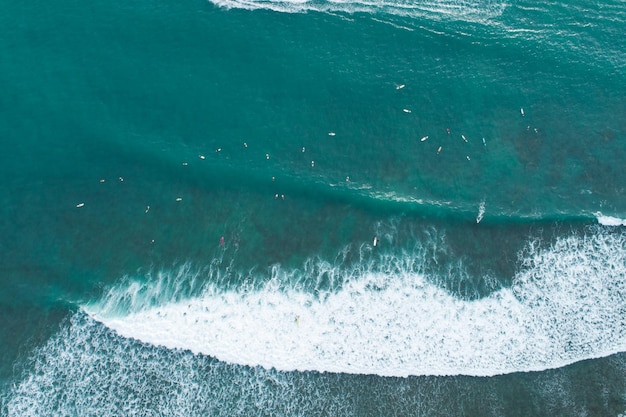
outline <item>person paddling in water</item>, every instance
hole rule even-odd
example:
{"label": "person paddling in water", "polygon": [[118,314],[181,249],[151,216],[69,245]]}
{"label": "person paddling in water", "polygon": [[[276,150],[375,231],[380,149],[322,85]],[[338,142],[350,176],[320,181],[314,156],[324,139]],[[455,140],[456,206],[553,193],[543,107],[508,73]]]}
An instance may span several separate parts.
{"label": "person paddling in water", "polygon": [[220,246],[224,246],[225,241],[224,236],[221,236],[219,244]]}

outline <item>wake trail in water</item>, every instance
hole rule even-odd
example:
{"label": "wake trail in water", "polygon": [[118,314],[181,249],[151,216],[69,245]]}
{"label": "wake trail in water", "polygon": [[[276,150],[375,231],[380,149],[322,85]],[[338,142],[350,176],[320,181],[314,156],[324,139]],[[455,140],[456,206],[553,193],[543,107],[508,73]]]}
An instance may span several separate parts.
{"label": "wake trail in water", "polygon": [[[475,300],[459,299],[434,284],[413,267],[421,261],[416,255],[406,254],[383,258],[386,266],[375,268],[368,264],[358,264],[350,271],[325,267],[316,268],[325,276],[338,283],[328,289],[303,290],[289,284],[300,271],[286,271],[276,268],[273,278],[261,286],[244,289],[225,289],[209,283],[200,294],[176,301],[137,296],[137,288],[126,283],[112,289],[104,299],[82,307],[93,317],[122,336],[173,349],[186,349],[214,357],[226,362],[288,371],[307,370],[388,376],[431,375],[465,375],[486,376],[523,371],[536,371],[559,367],[582,360],[606,356],[626,349],[626,236],[599,226],[586,234],[560,238],[549,247],[542,248],[540,242],[530,242],[520,258],[521,266],[511,287],[498,290],[487,297]],[[130,302],[133,307],[120,312],[118,300],[135,300],[151,300]],[[301,280],[320,280],[319,276],[303,276]],[[151,292],[144,287],[140,292]]]}

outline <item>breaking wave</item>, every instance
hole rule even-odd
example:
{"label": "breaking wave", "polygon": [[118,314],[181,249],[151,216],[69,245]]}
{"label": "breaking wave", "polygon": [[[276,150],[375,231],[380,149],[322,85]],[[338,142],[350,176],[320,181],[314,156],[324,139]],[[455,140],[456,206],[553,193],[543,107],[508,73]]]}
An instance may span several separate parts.
{"label": "breaking wave", "polygon": [[[256,285],[245,285],[231,288],[211,282],[180,297],[156,289],[186,280],[186,273],[164,271],[154,282],[137,286],[126,281],[113,288],[103,300],[83,305],[88,314],[122,336],[171,349],[186,349],[232,363],[289,371],[296,370],[392,376],[427,375],[468,375],[485,376],[523,371],[536,371],[564,366],[581,360],[606,356],[626,349],[626,236],[598,226],[584,234],[561,237],[545,248],[540,241],[531,241],[520,255],[520,264],[512,285],[478,299],[461,299],[435,284],[419,266],[423,261],[420,254],[389,255],[380,258],[378,264],[358,263],[352,267],[336,267],[319,259],[305,271],[274,268],[270,279]],[[295,283],[314,282],[308,287]]]}

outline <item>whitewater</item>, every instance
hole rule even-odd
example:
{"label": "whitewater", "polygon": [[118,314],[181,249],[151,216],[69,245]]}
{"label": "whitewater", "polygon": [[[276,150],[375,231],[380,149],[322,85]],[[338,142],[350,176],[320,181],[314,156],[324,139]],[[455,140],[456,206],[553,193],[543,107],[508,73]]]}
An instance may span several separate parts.
{"label": "whitewater", "polygon": [[[593,232],[560,238],[546,248],[538,241],[529,242],[520,259],[520,267],[511,286],[497,289],[486,296],[475,299],[460,297],[442,288],[425,274],[415,270],[419,255],[406,253],[381,257],[382,267],[366,263],[357,265],[352,270],[338,269],[318,259],[318,273],[332,276],[337,284],[328,289],[316,288],[311,291],[289,284],[301,272],[274,267],[270,279],[259,285],[226,290],[208,282],[196,296],[181,296],[183,289],[197,284],[179,271],[163,271],[155,282],[124,281],[110,290],[103,299],[83,305],[83,309],[93,318],[124,337],[171,349],[182,349],[214,357],[225,362],[286,371],[312,371],[406,377],[412,375],[460,375],[487,376],[524,371],[537,371],[564,366],[582,360],[601,357],[626,350],[626,240],[622,232],[599,226]],[[167,286],[181,289],[160,296],[159,289]],[[314,281],[320,277],[303,277]]]}

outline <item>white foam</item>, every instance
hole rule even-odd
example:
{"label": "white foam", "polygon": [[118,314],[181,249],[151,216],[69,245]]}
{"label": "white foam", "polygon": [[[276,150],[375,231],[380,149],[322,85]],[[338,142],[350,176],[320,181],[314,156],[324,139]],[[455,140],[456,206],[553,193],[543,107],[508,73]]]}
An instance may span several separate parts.
{"label": "white foam", "polygon": [[102,325],[91,320],[83,314],[77,313],[63,324],[59,332],[44,345],[35,350],[21,379],[10,386],[7,393],[0,391],[0,415],[9,417],[80,416],[118,417],[123,416],[256,416],[261,409],[266,415],[278,416],[315,415],[320,406],[331,415],[357,415],[341,413],[351,402],[335,390],[332,384],[318,378],[229,365],[205,357],[193,356],[185,352],[176,352],[158,349],[115,336]]}
{"label": "white foam", "polygon": [[[382,0],[332,0],[320,1],[298,0],[209,0],[218,6],[228,8],[240,8],[249,10],[266,9],[279,12],[298,13],[313,11],[318,11],[330,13],[381,13],[398,16],[458,19],[474,21],[485,21],[501,15],[506,5],[502,0],[402,0],[398,1]],[[402,29],[413,29],[401,26]]]}
{"label": "white foam", "polygon": [[382,201],[391,201],[401,203],[407,203],[425,206],[442,207],[452,207],[453,205],[452,201],[446,200],[437,200],[420,198],[409,195],[403,194],[393,191],[383,191],[375,190],[365,194],[370,198]]}
{"label": "white foam", "polygon": [[[154,307],[147,306],[128,314],[116,315],[96,304],[84,307],[91,316],[123,336],[170,348],[179,348],[210,355],[227,362],[284,370],[309,370],[392,376],[425,375],[488,375],[553,368],[626,350],[626,326],[623,318],[626,311],[626,243],[623,235],[598,231],[586,236],[562,238],[549,248],[541,249],[530,243],[522,262],[524,270],[517,275],[511,288],[501,289],[479,300],[462,300],[432,284],[422,275],[401,266],[391,276],[365,267],[358,278],[349,280],[333,291],[305,292],[282,286],[280,276],[294,275],[294,271],[279,272],[273,280],[262,288],[248,291],[220,291],[210,286],[203,295]],[[397,265],[411,265],[412,260],[397,258],[388,261]],[[124,293],[125,288],[117,288],[117,293]]]}
{"label": "white foam", "polygon": [[485,212],[485,201],[483,201],[479,204],[479,208],[476,220],[477,225],[483,219]]}
{"label": "white foam", "polygon": [[615,217],[609,216],[605,216],[600,213],[596,213],[596,216],[599,224],[606,226],[626,226],[626,219],[623,219]]}
{"label": "white foam", "polygon": [[[605,400],[613,394],[620,396],[626,381],[624,355],[617,355],[592,367],[602,377],[590,388],[577,370],[564,369],[509,378],[363,378],[359,376],[275,371],[227,364],[204,356],[154,347],[117,336],[100,324],[78,312],[62,323],[58,332],[29,355],[22,372],[16,367],[13,380],[0,391],[0,415],[9,417],[70,416],[207,416],[218,417],[270,415],[280,417],[319,415],[321,409],[329,416],[400,415],[432,415],[465,416],[469,406],[477,416],[494,417],[506,415],[510,396],[509,386],[520,392],[519,402],[530,402],[544,415],[614,415],[623,410]],[[372,398],[376,403],[374,408],[367,411],[354,405],[363,403],[363,398]]]}

